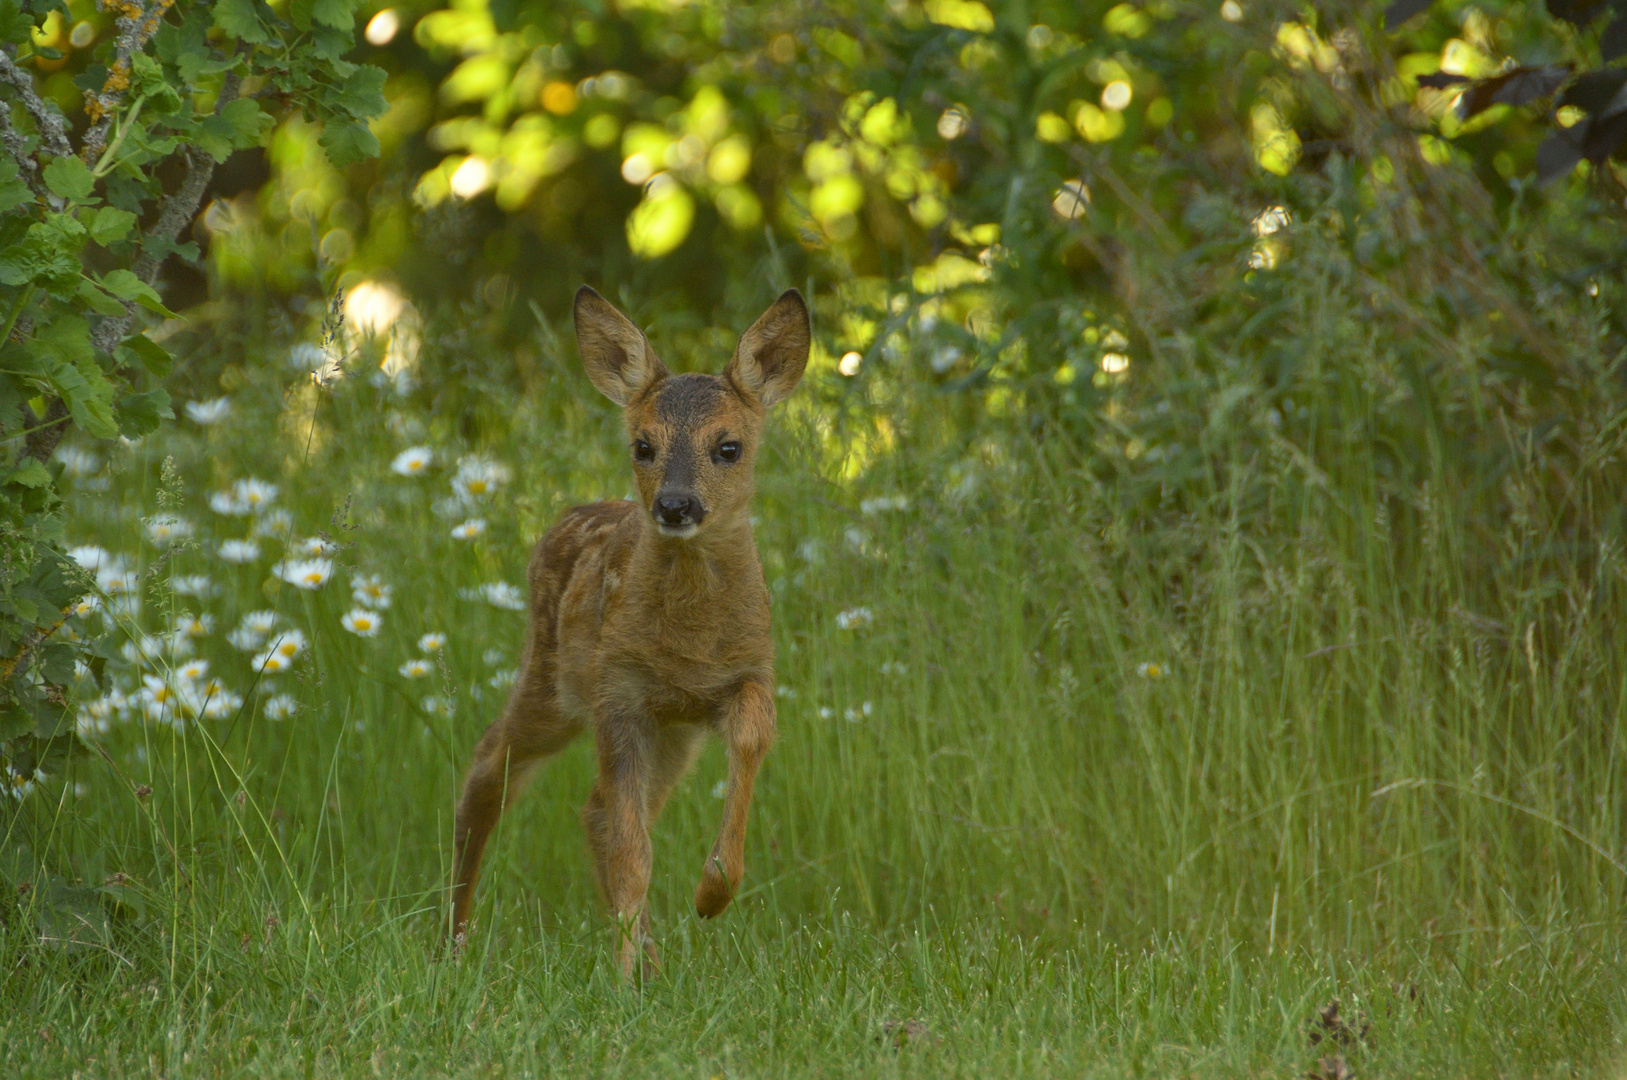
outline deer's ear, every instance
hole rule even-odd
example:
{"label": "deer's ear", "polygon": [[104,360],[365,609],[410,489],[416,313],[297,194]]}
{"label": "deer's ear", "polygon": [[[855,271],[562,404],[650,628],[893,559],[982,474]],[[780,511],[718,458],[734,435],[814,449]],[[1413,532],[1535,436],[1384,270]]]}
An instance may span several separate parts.
{"label": "deer's ear", "polygon": [[668,372],[650,347],[643,333],[629,320],[592,288],[584,285],[577,292],[574,304],[574,319],[579,350],[586,373],[596,388],[615,403],[624,406],[647,387],[667,377]]}
{"label": "deer's ear", "polygon": [[789,289],[743,334],[725,375],[737,386],[751,394],[765,407],[773,405],[790,394],[802,376],[808,359],[811,339],[810,319],[806,304],[797,289]]}

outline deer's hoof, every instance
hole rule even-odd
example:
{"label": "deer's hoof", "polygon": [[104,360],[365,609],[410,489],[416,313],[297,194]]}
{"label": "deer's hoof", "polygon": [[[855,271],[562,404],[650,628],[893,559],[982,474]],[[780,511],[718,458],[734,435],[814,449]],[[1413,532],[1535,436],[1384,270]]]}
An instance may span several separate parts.
{"label": "deer's hoof", "polygon": [[712,918],[722,913],[732,901],[735,891],[733,886],[715,865],[709,865],[704,872],[695,894],[695,903],[698,914],[704,918]]}

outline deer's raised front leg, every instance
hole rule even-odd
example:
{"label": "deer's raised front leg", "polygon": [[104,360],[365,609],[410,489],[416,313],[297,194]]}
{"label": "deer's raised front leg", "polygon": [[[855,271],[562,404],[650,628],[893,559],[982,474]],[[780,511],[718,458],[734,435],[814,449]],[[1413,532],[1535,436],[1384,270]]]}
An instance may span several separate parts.
{"label": "deer's raised front leg", "polygon": [[723,819],[695,895],[696,909],[703,918],[720,914],[733,899],[743,875],[746,830],[755,779],[762,760],[772,744],[776,729],[776,712],[771,690],[763,683],[749,682],[743,686],[721,719],[720,732],[727,745],[729,767]]}

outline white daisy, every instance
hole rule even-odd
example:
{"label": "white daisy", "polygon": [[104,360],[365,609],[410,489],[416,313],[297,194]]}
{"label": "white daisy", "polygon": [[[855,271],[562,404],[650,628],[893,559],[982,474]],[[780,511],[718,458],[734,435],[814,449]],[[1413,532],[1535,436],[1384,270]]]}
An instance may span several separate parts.
{"label": "white daisy", "polygon": [[507,610],[523,611],[526,607],[524,594],[518,588],[505,582],[498,581],[458,590],[461,598],[473,600],[481,600],[495,607]]}
{"label": "white daisy", "polygon": [[191,522],[174,515],[162,515],[148,519],[145,524],[145,534],[150,542],[160,545],[186,539],[192,536],[194,529]]}
{"label": "white daisy", "polygon": [[178,595],[199,598],[204,598],[212,594],[213,588],[211,580],[207,575],[198,574],[194,575],[175,576],[170,582],[172,591]]}
{"label": "white daisy", "polygon": [[487,529],[487,523],[485,519],[479,518],[472,518],[454,527],[451,531],[452,538],[459,540],[471,540],[484,534]]}
{"label": "white daisy", "polygon": [[338,545],[332,541],[322,536],[312,536],[301,541],[296,545],[298,552],[308,558],[324,558],[330,556],[339,550]]}
{"label": "white daisy", "polygon": [[208,660],[200,658],[189,661],[174,670],[176,678],[184,682],[194,682],[204,677],[207,673],[209,666]]}
{"label": "white daisy", "polygon": [[422,701],[421,706],[425,712],[435,716],[447,717],[451,716],[454,710],[453,704],[449,698],[439,695],[426,696]]}
{"label": "white daisy", "polygon": [[209,498],[209,506],[215,513],[225,516],[244,516],[250,513],[249,507],[236,498],[232,492],[225,491],[212,493]]}
{"label": "white daisy", "polygon": [[348,631],[360,637],[375,637],[381,627],[382,617],[378,612],[358,607],[346,613],[341,619],[342,626]]}
{"label": "white daisy", "polygon": [[245,478],[234,483],[232,491],[233,497],[251,512],[256,514],[264,512],[276,498],[279,489],[274,485],[256,478]]}
{"label": "white daisy", "polygon": [[99,573],[104,567],[110,567],[120,564],[119,558],[100,546],[90,544],[76,546],[68,549],[66,554],[83,568],[93,574]]}
{"label": "white daisy", "polygon": [[881,496],[861,500],[860,511],[867,516],[871,516],[888,511],[900,511],[907,510],[909,506],[909,500],[907,496],[901,495]]}
{"label": "white daisy", "polygon": [[164,653],[163,643],[157,638],[146,634],[140,634],[122,643],[120,650],[121,654],[126,661],[137,666],[148,666],[154,664]]}
{"label": "white daisy", "polygon": [[185,403],[184,409],[189,419],[200,425],[207,426],[217,424],[226,419],[231,411],[231,402],[227,396],[213,399]]}
{"label": "white daisy", "polygon": [[307,645],[307,640],[303,632],[295,628],[289,628],[276,633],[265,651],[277,654],[290,661],[294,659],[303,652]]}
{"label": "white daisy", "polygon": [[266,699],[263,706],[264,715],[270,720],[279,721],[287,719],[294,715],[298,710],[298,702],[289,694],[276,694]]}
{"label": "white daisy", "polygon": [[[140,584],[140,576],[118,562],[102,568],[97,575],[97,584],[106,593],[112,596],[130,595],[135,598]],[[140,604],[138,598],[135,603]]]}
{"label": "white daisy", "polygon": [[493,674],[487,681],[487,685],[494,689],[502,690],[513,686],[517,679],[517,669],[503,669]]}
{"label": "white daisy", "polygon": [[13,799],[20,802],[29,796],[35,789],[36,783],[31,777],[14,771],[14,767],[8,765],[4,769],[3,782],[0,782],[0,790]]}
{"label": "white daisy", "polygon": [[277,612],[269,610],[257,610],[245,614],[240,621],[241,627],[257,635],[263,636],[270,633],[276,626],[279,620],[279,616]]}
{"label": "white daisy", "polygon": [[273,508],[263,512],[256,518],[251,527],[252,535],[279,540],[286,540],[292,533],[292,516],[287,510],[280,508]]}
{"label": "white daisy", "polygon": [[451,481],[454,492],[461,498],[467,500],[479,499],[492,493],[511,478],[508,467],[479,456],[460,458],[458,471]]}
{"label": "white daisy", "polygon": [[862,606],[840,611],[836,617],[836,623],[839,628],[844,630],[857,629],[871,625],[874,620],[873,612],[867,607]]}
{"label": "white daisy", "polygon": [[263,676],[267,676],[279,674],[290,669],[293,662],[291,658],[286,657],[275,651],[267,650],[256,655],[251,661],[251,670]]}
{"label": "white daisy", "polygon": [[446,645],[446,637],[443,633],[431,632],[421,636],[417,643],[421,652],[429,654],[441,651]]}
{"label": "white daisy", "polygon": [[242,696],[226,689],[213,681],[205,690],[202,712],[203,716],[209,719],[226,719],[235,714],[243,704]]}
{"label": "white daisy", "polygon": [[72,477],[79,478],[91,475],[101,469],[101,459],[91,452],[81,448],[65,444],[58,447],[55,458],[63,464],[65,473]]}
{"label": "white daisy", "polygon": [[236,564],[245,564],[258,560],[261,554],[260,546],[252,540],[233,539],[224,541],[220,545],[218,551],[219,556],[225,561]]}
{"label": "white daisy", "polygon": [[355,603],[377,610],[384,610],[391,606],[392,585],[385,583],[379,575],[358,575],[352,578],[352,596]]}
{"label": "white daisy", "polygon": [[333,569],[331,560],[324,558],[299,560],[286,560],[275,565],[272,571],[276,577],[303,590],[317,590],[331,578]]}
{"label": "white daisy", "polygon": [[390,467],[393,472],[403,476],[417,476],[427,471],[433,464],[434,456],[432,448],[420,446],[407,449],[398,454],[392,462]]}
{"label": "white daisy", "polygon": [[262,645],[262,636],[248,631],[244,627],[239,627],[226,634],[226,641],[241,652],[253,652]]}
{"label": "white daisy", "polygon": [[432,674],[433,668],[429,661],[422,659],[412,659],[402,664],[398,670],[403,677],[411,679],[423,678]]}
{"label": "white daisy", "polygon": [[177,617],[175,629],[177,633],[196,638],[206,636],[212,632],[214,624],[214,619],[213,615],[206,613],[199,615],[184,613]]}

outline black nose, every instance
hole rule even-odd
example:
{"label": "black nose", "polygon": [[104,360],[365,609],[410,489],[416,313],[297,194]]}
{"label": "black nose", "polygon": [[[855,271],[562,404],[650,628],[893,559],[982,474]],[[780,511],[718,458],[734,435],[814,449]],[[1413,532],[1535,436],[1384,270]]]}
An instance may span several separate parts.
{"label": "black nose", "polygon": [[661,524],[676,527],[700,523],[705,512],[699,500],[691,495],[662,495],[657,498],[654,509],[655,516]]}

